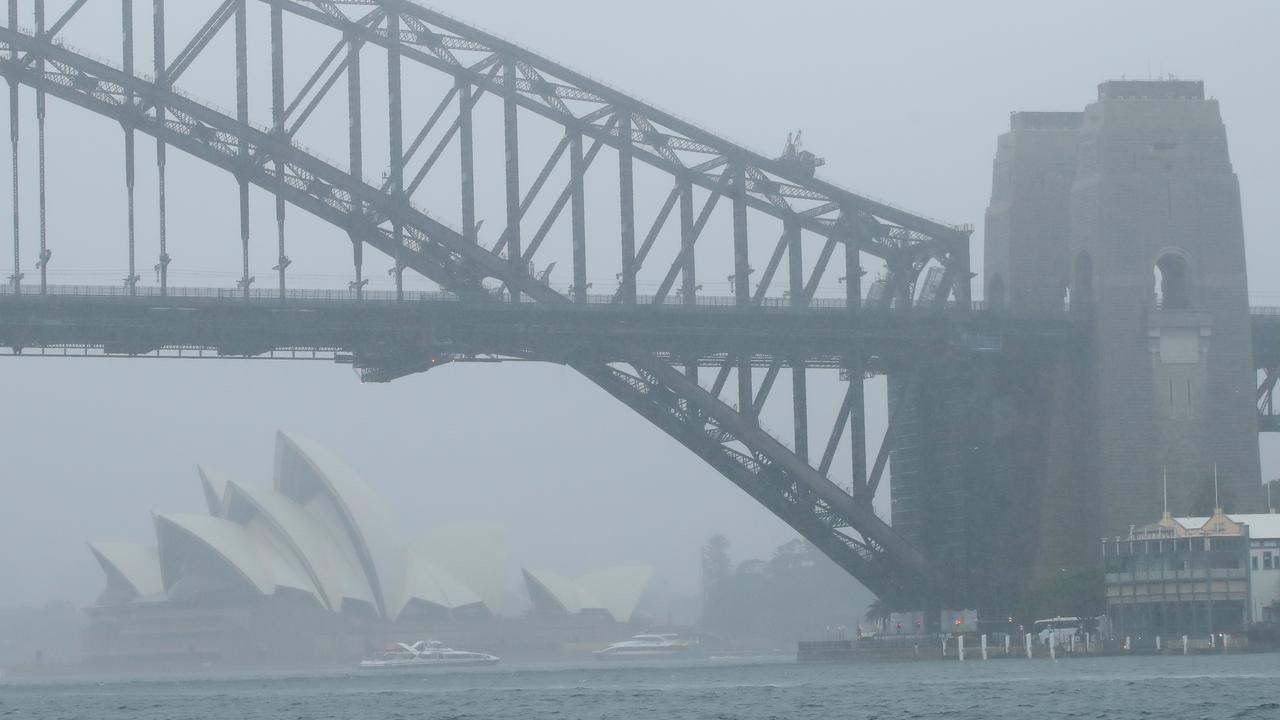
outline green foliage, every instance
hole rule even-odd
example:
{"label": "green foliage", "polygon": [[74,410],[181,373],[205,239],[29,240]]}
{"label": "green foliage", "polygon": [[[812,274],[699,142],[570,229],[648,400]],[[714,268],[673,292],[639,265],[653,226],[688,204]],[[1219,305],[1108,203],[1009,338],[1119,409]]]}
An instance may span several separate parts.
{"label": "green foliage", "polygon": [[737,647],[785,647],[803,638],[821,638],[843,626],[848,636],[854,636],[862,609],[871,597],[866,590],[809,543],[798,539],[780,545],[769,560],[747,559],[733,566],[729,556],[727,539],[719,534],[711,537],[702,552],[703,588],[703,626]]}
{"label": "green foliage", "polygon": [[[1209,473],[1200,479],[1191,491],[1188,506],[1188,515],[1193,516],[1212,516],[1215,510],[1215,487],[1213,474]],[[1235,494],[1230,485],[1225,483],[1220,483],[1218,490],[1218,506],[1223,508],[1227,512],[1237,512],[1242,511],[1237,508]],[[1170,507],[1176,513],[1177,508]]]}
{"label": "green foliage", "polygon": [[888,627],[890,615],[897,611],[882,599],[877,596],[867,608],[864,619],[868,624],[880,623],[881,627]]}
{"label": "green foliage", "polygon": [[714,534],[702,550],[702,584],[703,606],[703,623],[708,625],[708,620],[723,614],[727,598],[725,594],[728,590],[728,585],[732,572],[728,540],[723,534]]}
{"label": "green foliage", "polygon": [[1019,621],[1029,623],[1037,619],[1053,617],[1095,617],[1104,613],[1106,608],[1105,595],[1105,575],[1103,569],[1095,567],[1073,570],[1063,569],[1038,583],[1028,593],[1019,612]]}

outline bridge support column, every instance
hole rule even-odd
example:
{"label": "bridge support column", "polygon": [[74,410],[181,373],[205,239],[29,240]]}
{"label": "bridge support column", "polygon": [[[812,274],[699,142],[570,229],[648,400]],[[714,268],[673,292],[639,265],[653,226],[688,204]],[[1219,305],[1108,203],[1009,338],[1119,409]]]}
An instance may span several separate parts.
{"label": "bridge support column", "polygon": [[353,233],[349,236],[352,244],[354,274],[355,278],[350,287],[354,292],[357,299],[363,299],[363,289],[368,281],[363,278],[362,270],[363,258],[363,250],[364,242],[357,234]]}
{"label": "bridge support column", "polygon": [[[849,418],[851,448],[852,488],[855,499],[868,503],[873,502],[875,489],[868,486],[866,460],[865,393],[865,370],[861,354],[857,352],[846,359],[850,395]],[[860,262],[861,244],[855,232],[845,238],[845,273],[843,280],[845,287],[846,303],[851,323],[855,323],[861,312],[862,292],[861,278],[863,273]]]}
{"label": "bridge support column", "polygon": [[[808,398],[807,393],[807,374],[804,359],[794,357],[791,363],[793,414],[793,427],[794,445],[797,456],[807,462],[809,455]],[[804,309],[806,305],[801,229],[793,218],[785,222],[784,233],[786,237],[789,283],[788,291],[792,309],[798,312]]]}
{"label": "bridge support column", "polygon": [[570,169],[573,279],[573,300],[580,304],[586,304],[589,285],[587,278],[587,268],[585,216],[585,196],[584,179],[586,171],[583,154],[583,138],[580,132],[570,130]]}
{"label": "bridge support column", "polygon": [[[273,4],[270,10],[273,132],[282,137],[286,134],[284,98],[284,57],[282,8]],[[275,197],[278,255],[277,264],[272,268],[278,272],[278,292],[281,299],[286,298],[286,269],[289,263],[285,249],[285,204],[283,195],[284,173],[283,161],[277,160],[275,166],[277,179]],[[353,173],[354,177],[360,177],[360,174]]]}
{"label": "bridge support column", "polygon": [[[21,282],[22,278],[20,256],[19,165],[18,143],[19,131],[19,98],[18,85],[16,79],[9,79],[10,95],[10,125],[12,168],[13,266],[13,273],[9,279],[16,295],[21,292]],[[17,0],[9,0],[8,17],[10,28],[16,28],[18,24]],[[10,60],[15,66],[19,58],[16,47],[11,47]]]}
{"label": "bridge support column", "polygon": [[[347,53],[347,81],[349,132],[349,165],[352,176],[358,178],[363,177],[362,104],[360,54],[361,43],[353,34],[346,37]],[[350,237],[352,243],[354,280],[350,285],[358,300],[363,297],[363,289],[367,282],[363,277],[363,240],[359,230],[352,230]],[[356,215],[362,219],[364,214],[364,202],[359,200],[352,200],[359,205]]]}
{"label": "bridge support column", "polygon": [[688,179],[682,178],[678,181],[680,185],[680,216],[681,238],[680,267],[682,304],[689,306],[697,306],[696,296],[699,288],[697,284],[695,245],[698,235],[694,220],[693,193],[692,183]]}
{"label": "bridge support column", "polygon": [[[467,80],[458,77],[456,84],[458,95],[461,202],[462,228],[464,239],[474,244],[477,240],[475,213],[474,157],[474,134],[473,115],[474,101],[472,84]],[[579,134],[579,157],[581,153],[581,138]]]}
{"label": "bridge support column", "polygon": [[[516,66],[508,61],[503,70],[504,130],[506,204],[506,249],[513,276],[519,278],[529,275],[523,260],[520,223],[521,219],[521,198],[519,160],[517,87]],[[519,303],[521,294],[518,284],[508,283],[511,300],[515,303]]]}
{"label": "bridge support column", "polygon": [[[43,88],[36,91],[36,102],[38,161],[39,229],[40,250],[37,266],[40,270],[40,294],[47,294],[47,267],[51,254],[47,246],[46,150],[46,98]],[[45,24],[45,9],[44,0],[35,0],[34,10],[37,34],[43,36]],[[36,59],[36,69],[38,74],[44,74],[44,59]]]}
{"label": "bridge support column", "polygon": [[[160,285],[160,296],[167,296],[167,270],[170,260],[167,249],[166,186],[166,144],[162,138],[157,135],[156,142],[156,152],[158,195],[158,221],[159,253],[155,267]],[[164,0],[153,0],[153,66],[156,83],[162,87],[167,87],[167,66],[165,40]],[[163,125],[166,113],[163,103],[157,103],[155,110],[158,122]]]}
{"label": "bridge support column", "polygon": [[[735,165],[732,169],[732,204],[734,247],[734,266],[733,287],[736,307],[745,310],[751,306],[750,278],[751,269],[749,264],[748,235],[746,208],[746,174],[741,165]],[[755,420],[752,370],[749,357],[740,354],[737,363],[738,399],[739,410],[751,418]]]}
{"label": "bridge support column", "polygon": [[[132,116],[126,116],[123,122],[125,137],[125,172],[127,217],[128,273],[124,281],[130,295],[136,294],[136,286],[140,279],[136,271],[135,238],[135,139],[134,122]],[[124,72],[131,77],[134,73],[134,53],[132,0],[121,0],[121,11]],[[125,91],[124,96],[126,104],[132,107],[134,100],[133,92]]]}
{"label": "bridge support column", "polygon": [[[387,52],[389,143],[390,167],[390,189],[397,202],[406,203],[403,174],[404,166],[400,29],[400,16],[398,10],[393,10],[387,17],[387,29],[389,41]],[[394,250],[395,265],[392,271],[395,282],[397,300],[403,300],[403,273],[405,266],[403,258],[403,228],[398,222],[393,224]]]}
{"label": "bridge support column", "polygon": [[[237,120],[243,124],[248,124],[247,31],[247,9],[245,0],[238,0],[235,10],[234,24],[235,28],[236,78],[237,94]],[[242,250],[242,277],[239,284],[244,296],[248,298],[254,278],[250,277],[249,266],[250,224],[249,213],[249,188],[248,179],[245,174],[249,160],[248,145],[243,139],[239,143],[239,153],[242,166],[238,175],[240,211],[240,223]]]}
{"label": "bridge support column", "polygon": [[629,112],[625,112],[619,118],[619,181],[621,226],[621,285],[620,289],[621,301],[625,304],[635,304],[637,295],[636,278],[637,271],[636,262],[633,173],[632,144],[632,132],[633,122]]}

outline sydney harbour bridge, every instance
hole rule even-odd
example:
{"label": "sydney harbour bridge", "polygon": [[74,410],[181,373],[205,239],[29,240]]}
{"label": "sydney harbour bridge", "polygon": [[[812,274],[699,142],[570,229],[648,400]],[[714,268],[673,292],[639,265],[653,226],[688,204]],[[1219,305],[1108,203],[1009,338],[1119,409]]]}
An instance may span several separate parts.
{"label": "sydney harbour bridge", "polygon": [[[1092,315],[1083,303],[1035,313],[971,301],[970,227],[944,224],[819,180],[819,160],[794,142],[778,157],[754,152],[507,41],[406,0],[228,0],[181,4],[182,13],[207,12],[193,32],[174,33],[164,0],[58,3],[8,1],[8,21],[0,31],[0,65],[9,84],[14,198],[12,274],[0,297],[0,345],[13,355],[327,360],[352,364],[365,382],[387,382],[449,362],[532,360],[568,365],[692,451],[878,594],[902,602],[970,606],[1032,561],[992,562],[991,548],[1039,533],[1034,516],[997,534],[945,503],[956,493],[1006,497],[1013,510],[1037,503],[1036,455],[1088,410],[1057,410],[1091,342]],[[60,284],[58,269],[78,252],[71,238],[46,236],[47,193],[57,193],[44,162],[47,112],[94,114],[114,121],[123,135],[127,226],[103,232],[118,241],[123,283],[108,287]],[[168,279],[183,250],[167,236],[165,182],[167,153],[179,152],[226,172],[239,191],[241,275],[234,288],[178,287]],[[290,207],[331,225],[353,259],[348,290],[311,290],[291,283],[289,267],[320,239],[290,232]],[[1026,412],[1050,418],[1009,442],[1032,450],[1001,450],[976,428],[983,404],[996,387],[1011,388]],[[250,271],[250,190],[275,200],[275,278],[255,278]],[[112,60],[99,59],[64,42],[63,33],[91,8],[119,10]],[[233,110],[201,100],[186,71],[219,48],[231,48],[221,67],[235,90]],[[301,143],[321,109],[343,109],[345,159],[327,160]],[[890,464],[904,494],[914,487],[934,497],[889,524],[871,508]],[[1255,369],[1280,368],[1280,318],[1259,310],[1251,316]],[[889,431],[867,439],[864,382],[877,374],[889,376]],[[808,382],[818,372],[838,376],[843,395],[835,417],[811,417]],[[135,197],[137,137],[155,142],[155,197]],[[390,261],[395,291],[369,291],[365,257]],[[1256,396],[1262,430],[1280,429],[1269,408],[1277,373],[1265,372]],[[778,403],[789,408],[790,432],[774,433],[759,418]],[[38,144],[38,172],[20,172],[19,146]],[[18,214],[36,201],[40,233],[23,233]],[[134,217],[155,216],[157,232],[139,239]],[[987,478],[985,491],[953,485],[957,476]],[[405,288],[405,272],[431,281],[430,291]],[[843,297],[817,297],[823,279],[842,288]],[[838,453],[849,459],[850,477],[832,477]],[[149,47],[147,68],[134,60],[137,46]],[[485,196],[501,198],[494,212],[480,209]],[[144,283],[139,268],[154,269],[155,283]],[[320,42],[328,53],[295,52]],[[702,289],[727,280],[725,293]]]}

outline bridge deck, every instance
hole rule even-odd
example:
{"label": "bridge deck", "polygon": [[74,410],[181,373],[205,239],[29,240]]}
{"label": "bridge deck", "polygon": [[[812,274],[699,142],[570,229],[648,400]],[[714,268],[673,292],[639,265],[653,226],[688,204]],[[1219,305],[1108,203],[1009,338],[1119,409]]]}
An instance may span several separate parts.
{"label": "bridge deck", "polygon": [[406,293],[403,302],[390,293],[366,293],[358,299],[353,292],[330,290],[293,290],[282,299],[274,292],[172,287],[166,295],[143,287],[133,296],[121,288],[53,287],[47,295],[0,291],[0,345],[15,354],[144,355],[195,357],[298,358],[476,356],[525,357],[557,361],[620,361],[640,350],[706,365],[719,365],[727,355],[749,354],[756,365],[803,362],[812,367],[839,367],[846,357],[861,356],[870,371],[884,371],[930,352],[957,349],[979,352],[1052,349],[1078,336],[1079,324],[1068,315],[1033,318],[975,308],[897,310],[866,307],[852,313],[842,300],[816,300],[807,308],[790,307],[785,300],[767,300],[749,310],[736,307],[732,298],[701,297],[693,304],[669,301],[659,306],[615,304],[610,296],[593,297],[586,304],[514,304],[497,297],[464,298],[441,292]]}
{"label": "bridge deck", "polygon": [[1280,307],[1254,307],[1250,309],[1254,349],[1255,367],[1260,368],[1280,368]]}

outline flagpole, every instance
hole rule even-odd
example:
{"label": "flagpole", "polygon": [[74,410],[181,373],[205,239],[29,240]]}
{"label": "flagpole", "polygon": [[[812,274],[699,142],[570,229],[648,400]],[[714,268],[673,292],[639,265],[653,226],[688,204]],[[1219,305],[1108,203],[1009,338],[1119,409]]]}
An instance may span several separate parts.
{"label": "flagpole", "polygon": [[1167,465],[1163,467],[1163,513],[1167,515],[1168,514],[1167,477]]}
{"label": "flagpole", "polygon": [[1218,466],[1215,461],[1213,466],[1214,470],[1214,480],[1215,502],[1215,512],[1221,508],[1219,500],[1219,489]]}

